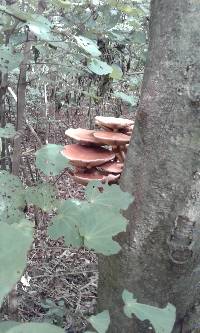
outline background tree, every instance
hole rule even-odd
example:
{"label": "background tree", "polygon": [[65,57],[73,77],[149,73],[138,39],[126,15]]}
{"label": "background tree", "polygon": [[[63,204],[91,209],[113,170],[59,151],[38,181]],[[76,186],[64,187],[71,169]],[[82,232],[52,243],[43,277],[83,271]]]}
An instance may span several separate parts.
{"label": "background tree", "polygon": [[145,71],[140,104],[137,114],[134,132],[129,150],[125,169],[121,183],[123,189],[134,194],[136,200],[126,213],[130,221],[127,232],[119,237],[123,249],[117,256],[106,258],[100,258],[99,309],[109,307],[112,313],[112,324],[109,332],[132,332],[143,333],[149,331],[148,325],[138,323],[135,319],[127,321],[122,314],[121,292],[125,288],[133,292],[140,302],[156,305],[163,306],[169,301],[177,307],[177,320],[173,333],[199,332],[200,321],[199,306],[200,295],[199,290],[199,270],[200,186],[199,162],[200,114],[200,81],[199,77],[200,65],[200,49],[199,45],[200,33],[200,7],[197,1],[181,0],[151,0],[150,41],[148,58]]}

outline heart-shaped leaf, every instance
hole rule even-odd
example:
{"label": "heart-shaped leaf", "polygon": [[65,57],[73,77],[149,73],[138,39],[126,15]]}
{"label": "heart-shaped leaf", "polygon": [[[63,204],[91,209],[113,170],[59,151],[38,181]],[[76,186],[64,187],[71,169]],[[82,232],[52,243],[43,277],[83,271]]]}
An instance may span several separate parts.
{"label": "heart-shaped leaf", "polygon": [[16,132],[15,128],[13,124],[7,123],[5,127],[3,128],[0,127],[0,137],[3,138],[13,138],[11,137],[15,136]]}
{"label": "heart-shaped leaf", "polygon": [[81,236],[84,237],[84,244],[87,248],[95,250],[95,252],[104,254],[105,255],[109,255],[114,254],[119,252],[120,248],[118,243],[111,238],[119,233],[126,230],[127,220],[120,214],[116,214],[111,210],[107,209],[103,215],[102,212],[102,208],[95,205],[94,206],[88,205],[88,209],[85,210],[82,215],[81,222],[79,229]]}
{"label": "heart-shaped leaf", "polygon": [[79,207],[81,205],[78,201],[68,199],[70,200],[61,201],[61,202],[58,209],[57,214],[52,220],[52,224],[50,225],[48,229],[48,233],[51,238],[56,239],[64,235],[65,243],[67,246],[71,245],[75,247],[79,247],[83,245],[83,241],[80,235],[78,227],[80,222],[82,218],[82,213]]}
{"label": "heart-shaped leaf", "polygon": [[5,222],[9,224],[15,223],[24,218],[23,209],[25,206],[25,200],[24,189],[21,182],[19,178],[13,175],[6,171],[0,171],[0,223]]}
{"label": "heart-shaped leaf", "polygon": [[86,195],[88,202],[103,209],[109,209],[113,211],[118,211],[127,209],[132,202],[133,202],[134,198],[132,195],[127,192],[124,192],[121,190],[119,185],[114,184],[111,186],[107,184],[101,186],[103,190],[99,191],[98,185],[96,183],[90,182],[87,187],[86,190]]}
{"label": "heart-shaped leaf", "polygon": [[123,74],[122,70],[121,69],[118,65],[113,64],[112,67],[112,71],[109,76],[115,80],[120,80],[122,78]]}
{"label": "heart-shaped leaf", "polygon": [[110,318],[109,311],[105,310],[103,312],[96,314],[98,315],[92,316],[87,320],[91,323],[91,324],[96,330],[99,333],[106,333],[107,330],[109,326],[110,322]]}
{"label": "heart-shaped leaf", "polygon": [[43,147],[36,152],[36,165],[45,175],[50,176],[55,176],[57,175],[68,166],[68,160],[61,154],[61,150],[63,150],[63,146],[54,144],[47,144],[47,145]]}
{"label": "heart-shaped leaf", "polygon": [[83,36],[75,36],[75,38],[79,47],[83,48],[83,49],[94,57],[97,57],[101,55],[101,53],[98,48],[96,43],[93,41]]}
{"label": "heart-shaped leaf", "polygon": [[168,304],[165,308],[161,309],[156,307],[144,304],[138,303],[136,297],[135,299],[133,294],[126,290],[124,290],[122,296],[123,300],[125,304],[124,307],[124,312],[127,316],[127,317],[131,318],[132,314],[133,314],[138,318],[143,321],[145,320],[149,320],[153,326],[156,332],[157,333],[171,333],[172,330],[175,322],[176,316],[176,311],[175,307],[171,304]]}
{"label": "heart-shaped leaf", "polygon": [[17,224],[8,225],[4,223],[0,224],[0,279],[0,304],[2,303],[3,299],[17,282],[20,278],[26,266],[26,261],[27,253],[31,245],[33,238],[32,233],[32,229],[28,221],[24,220]]}
{"label": "heart-shaped leaf", "polygon": [[133,106],[135,106],[136,105],[138,101],[138,97],[134,96],[131,96],[126,94],[122,92],[117,91],[117,92],[114,93],[114,96],[118,98],[123,99],[121,100]]}
{"label": "heart-shaped leaf", "polygon": [[96,74],[100,75],[104,75],[112,73],[113,69],[112,66],[108,65],[107,63],[95,58],[93,58],[88,65],[88,67],[90,70]]}
{"label": "heart-shaped leaf", "polygon": [[45,211],[51,211],[51,210],[56,208],[58,204],[58,200],[56,198],[56,194],[57,194],[54,186],[50,184],[46,183],[41,183],[43,184],[39,184],[36,186],[27,188],[26,193],[26,199],[27,203],[32,204],[40,208]]}

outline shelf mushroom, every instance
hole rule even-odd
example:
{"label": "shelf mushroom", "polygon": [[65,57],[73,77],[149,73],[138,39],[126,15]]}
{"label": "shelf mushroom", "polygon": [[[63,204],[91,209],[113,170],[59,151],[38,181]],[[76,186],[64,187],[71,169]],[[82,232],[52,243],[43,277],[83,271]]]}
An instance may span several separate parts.
{"label": "shelf mushroom", "polygon": [[100,181],[103,183],[110,183],[108,184],[114,183],[119,179],[120,175],[121,174],[109,174],[107,175],[103,174],[95,169],[90,170],[92,171],[84,172],[75,172],[72,177],[76,182],[81,184],[83,185],[87,185],[90,181],[94,181],[95,180]]}
{"label": "shelf mushroom", "polygon": [[115,156],[114,152],[104,148],[100,147],[91,147],[85,146],[78,144],[73,144],[65,146],[62,152],[61,151],[62,155],[69,159],[72,165],[75,166],[75,171],[71,173],[72,178],[78,183],[83,185],[87,185],[89,181],[96,180],[103,182],[113,183],[117,181],[120,176],[120,173],[114,174],[108,172],[106,175],[100,171],[95,168],[101,165],[105,165],[106,162],[113,160]]}
{"label": "shelf mushroom", "polygon": [[133,131],[134,125],[131,125],[129,126],[122,129],[121,128],[121,132],[127,135],[130,135],[130,137]]}
{"label": "shelf mushroom", "polygon": [[93,135],[94,131],[95,130],[91,130],[79,128],[76,129],[70,128],[65,131],[65,135],[73,139],[79,143],[83,145],[99,145],[99,144]]}
{"label": "shelf mushroom", "polygon": [[118,157],[121,162],[123,162],[125,158],[125,152],[126,150],[125,145],[129,143],[131,137],[122,133],[117,132],[97,131],[98,132],[94,132],[93,135],[97,141],[103,145],[108,145],[112,146],[112,149]]}
{"label": "shelf mushroom", "polygon": [[134,121],[127,119],[123,118],[107,117],[100,116],[96,116],[95,119],[95,123],[100,127],[107,128],[112,130],[114,130],[112,131],[121,129],[126,128],[134,124]]}
{"label": "shelf mushroom", "polygon": [[104,164],[98,167],[98,169],[107,174],[111,173],[114,174],[121,174],[121,173],[123,169],[124,164],[122,162],[114,161],[110,161],[112,162],[107,162]]}
{"label": "shelf mushroom", "polygon": [[107,149],[100,147],[90,147],[84,146],[77,144],[73,144],[65,146],[61,153],[64,156],[75,166],[85,168],[89,168],[103,164],[115,158],[115,154],[111,151]]}
{"label": "shelf mushroom", "polygon": [[[102,183],[106,182],[110,184],[117,182],[121,174],[123,168],[123,164],[128,145],[130,141],[130,136],[132,132],[134,122],[132,120],[121,118],[96,116],[95,119],[96,124],[103,130],[98,131],[79,128],[76,129],[70,128],[66,130],[65,134],[78,143],[67,145],[63,149],[62,153],[71,163],[75,168],[71,175],[76,182],[85,185],[87,185],[89,181],[96,180],[101,181]],[[101,146],[110,146],[110,148],[106,148]]]}

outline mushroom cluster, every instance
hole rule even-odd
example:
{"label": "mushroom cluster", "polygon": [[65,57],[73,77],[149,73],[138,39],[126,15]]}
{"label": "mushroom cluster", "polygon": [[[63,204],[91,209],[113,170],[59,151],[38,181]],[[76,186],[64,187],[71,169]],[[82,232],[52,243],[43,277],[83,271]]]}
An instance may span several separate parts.
{"label": "mushroom cluster", "polygon": [[97,116],[95,118],[95,124],[101,129],[97,131],[78,128],[76,129],[70,128],[66,130],[65,135],[78,142],[74,144],[66,145],[63,150],[62,153],[70,162],[74,167],[74,171],[70,174],[76,182],[86,186],[89,181],[96,180],[100,181],[103,183],[107,182],[109,184],[118,182],[120,176],[123,168],[125,156],[133,128],[133,121],[127,119],[121,118]]}

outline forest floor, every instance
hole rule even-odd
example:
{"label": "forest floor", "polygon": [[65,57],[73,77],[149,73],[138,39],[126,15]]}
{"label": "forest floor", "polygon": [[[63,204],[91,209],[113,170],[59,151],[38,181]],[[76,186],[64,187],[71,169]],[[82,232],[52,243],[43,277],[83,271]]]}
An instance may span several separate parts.
{"label": "forest floor", "polygon": [[[24,273],[23,278],[17,285],[17,313],[11,313],[8,304],[8,300],[6,300],[0,313],[0,317],[4,320],[37,321],[45,321],[65,327],[67,333],[79,333],[84,332],[87,324],[86,318],[95,312],[98,276],[97,257],[94,253],[83,248],[79,249],[70,248],[65,246],[63,239],[53,241],[47,237],[47,226],[51,218],[50,214],[40,214],[39,222],[35,230],[35,238],[32,249],[29,253],[27,269]],[[66,140],[64,133],[67,128],[72,127],[76,128],[79,127],[88,128],[88,116],[80,109],[70,119],[66,117],[66,113],[60,112],[56,115],[56,125],[49,126],[49,134],[48,139],[49,143],[56,143],[63,144],[72,142]],[[59,198],[66,199],[71,198],[84,199],[84,187],[75,183],[67,172],[57,179],[56,184]],[[21,174],[24,184],[30,183],[32,179],[26,179],[31,172],[34,178],[38,171],[33,169],[34,163],[32,163],[37,146],[37,142],[28,129],[23,147],[24,152],[30,152],[27,161],[27,155],[24,159],[24,164],[26,172]],[[34,211],[32,206],[28,208],[27,217],[34,222]],[[133,113],[128,113],[126,107],[121,117],[133,118]],[[45,132],[37,128],[36,130],[39,137],[46,136]],[[38,175],[43,179],[48,180],[42,175]]]}

